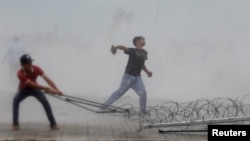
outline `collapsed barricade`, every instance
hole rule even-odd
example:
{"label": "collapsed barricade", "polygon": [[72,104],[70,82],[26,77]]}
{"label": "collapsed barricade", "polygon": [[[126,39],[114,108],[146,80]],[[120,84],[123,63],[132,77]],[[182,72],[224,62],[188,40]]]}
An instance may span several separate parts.
{"label": "collapsed barricade", "polygon": [[180,103],[171,101],[155,106],[147,106],[147,112],[145,115],[141,115],[138,108],[133,107],[132,104],[127,103],[127,105],[121,107],[115,106],[111,106],[105,107],[105,105],[101,103],[93,101],[71,96],[66,95],[62,96],[57,96],[49,94],[51,96],[58,99],[74,105],[89,111],[96,113],[114,114],[118,115],[123,118],[127,121],[135,121],[139,123],[139,127],[138,131],[145,129],[150,129],[155,128],[159,129],[159,133],[176,132],[207,132],[207,125],[212,124],[225,124],[242,123],[250,120],[250,94],[247,94],[241,97],[235,99],[227,98],[217,98],[212,100],[204,99],[199,99],[191,102],[185,103]]}

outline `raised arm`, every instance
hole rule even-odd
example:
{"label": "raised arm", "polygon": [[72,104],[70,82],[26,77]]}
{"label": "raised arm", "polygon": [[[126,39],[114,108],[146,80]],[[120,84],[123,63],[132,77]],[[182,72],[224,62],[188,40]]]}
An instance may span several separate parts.
{"label": "raised arm", "polygon": [[113,47],[116,47],[114,48],[121,50],[128,51],[128,48],[122,45],[118,45]]}
{"label": "raised arm", "polygon": [[117,49],[122,50],[126,52],[128,51],[128,48],[122,45],[118,45],[116,46],[112,45],[111,48],[111,52],[114,54],[116,54]]}

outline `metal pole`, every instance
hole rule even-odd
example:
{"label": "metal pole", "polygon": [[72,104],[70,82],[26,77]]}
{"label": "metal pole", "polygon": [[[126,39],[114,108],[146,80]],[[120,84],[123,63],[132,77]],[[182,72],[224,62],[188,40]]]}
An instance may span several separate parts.
{"label": "metal pole", "polygon": [[[95,104],[96,105],[103,106],[107,106],[105,104],[92,101],[84,99],[71,96],[65,95],[64,96],[66,97],[79,100],[82,101],[83,101]],[[112,106],[108,106],[108,108],[111,108],[125,110],[125,111],[128,110],[120,107],[118,107]]]}
{"label": "metal pole", "polygon": [[250,120],[250,116],[246,116],[248,117],[240,117],[224,118],[219,119],[205,120],[198,120],[194,121],[180,122],[163,123],[153,124],[146,124],[142,125],[144,129],[145,128],[160,128],[165,127],[182,126],[188,126],[193,125],[206,124],[223,123],[229,122],[246,121]]}
{"label": "metal pole", "polygon": [[[61,100],[74,105],[82,108],[89,111],[97,113],[120,113],[129,112],[129,110],[127,109],[111,106],[105,107],[105,110],[103,111],[99,111],[89,108],[85,106],[82,106],[85,105],[95,107],[101,108],[105,105],[100,103],[99,103],[83,99],[70,96],[65,95],[63,96],[56,96],[49,93],[46,93],[49,95],[53,97]],[[82,104],[84,105],[79,105]],[[77,103],[81,103],[79,104]]]}
{"label": "metal pole", "polygon": [[161,133],[165,133],[176,132],[206,132],[209,130],[205,129],[188,129],[176,130],[170,129],[172,130],[163,130],[161,129],[157,132]]}
{"label": "metal pole", "polygon": [[[60,100],[67,102],[68,103],[75,105],[75,106],[77,106],[89,111],[91,111],[91,112],[97,112],[95,110],[86,107],[88,107],[83,106],[76,103],[73,103],[73,102],[69,101],[61,97],[58,97],[58,96],[54,96],[55,95],[49,94],[51,96]],[[48,94],[48,93],[47,93]]]}

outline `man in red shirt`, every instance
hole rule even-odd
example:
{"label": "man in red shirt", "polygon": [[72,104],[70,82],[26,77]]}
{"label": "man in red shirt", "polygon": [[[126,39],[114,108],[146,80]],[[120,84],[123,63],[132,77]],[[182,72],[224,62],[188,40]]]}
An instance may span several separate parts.
{"label": "man in red shirt", "polygon": [[[32,59],[29,55],[25,54],[21,56],[20,61],[22,69],[18,70],[17,75],[19,80],[19,84],[18,91],[15,96],[13,102],[13,124],[12,129],[14,130],[18,130],[19,128],[18,116],[19,114],[19,106],[20,102],[29,96],[34,96],[43,106],[46,112],[48,119],[50,122],[50,126],[52,130],[58,130],[59,128],[56,123],[55,119],[53,115],[51,107],[45,95],[41,90],[44,90],[50,93],[57,95],[62,96],[63,94],[57,87],[53,81],[49,78],[48,78],[40,67],[32,64],[33,59]],[[37,76],[41,76],[47,83],[50,87],[44,86],[41,85],[36,82]]]}

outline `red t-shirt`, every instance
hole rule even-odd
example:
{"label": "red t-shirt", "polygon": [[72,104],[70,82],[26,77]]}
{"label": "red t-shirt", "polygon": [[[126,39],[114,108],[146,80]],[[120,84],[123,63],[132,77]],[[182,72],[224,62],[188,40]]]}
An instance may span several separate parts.
{"label": "red t-shirt", "polygon": [[30,80],[36,83],[36,80],[38,76],[43,76],[44,74],[43,70],[39,67],[34,65],[32,65],[32,72],[31,74],[27,74],[23,69],[20,69],[17,73],[17,74],[19,81],[19,87],[17,88],[22,89],[28,88],[28,87],[25,83],[28,81],[26,80]]}

